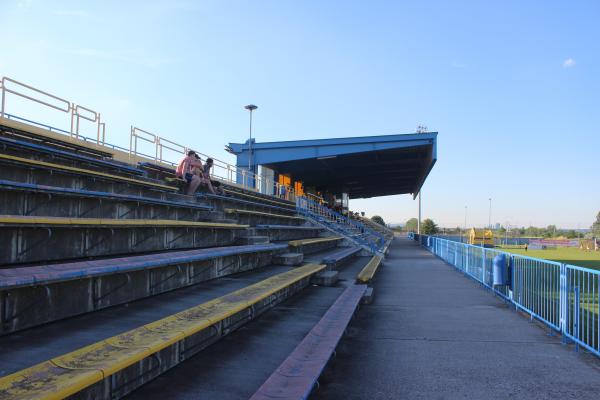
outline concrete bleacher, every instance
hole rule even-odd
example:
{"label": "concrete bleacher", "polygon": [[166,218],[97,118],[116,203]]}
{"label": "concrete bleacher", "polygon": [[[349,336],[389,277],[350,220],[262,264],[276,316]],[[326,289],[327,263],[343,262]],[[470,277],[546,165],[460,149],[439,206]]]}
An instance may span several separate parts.
{"label": "concrete bleacher", "polygon": [[[4,311],[4,322],[0,328],[0,335],[68,317],[132,301],[229,275],[263,267],[270,264],[274,254],[288,247],[284,244],[268,244],[264,245],[236,246],[191,250],[164,252],[156,254],[103,259],[26,267],[0,269],[0,289],[5,295],[0,300],[0,306]],[[71,302],[71,296],[76,296],[79,301]],[[31,307],[31,299],[35,299],[35,308]]]}
{"label": "concrete bleacher", "polygon": [[[296,203],[224,183],[225,195],[201,193],[194,197],[181,194],[177,182],[166,180],[172,169],[163,165],[128,163],[112,158],[111,151],[70,140],[20,130],[0,129],[0,200],[4,205],[0,221],[0,242],[11,244],[0,248],[0,341],[11,344],[0,361],[0,398],[46,398],[50,392],[57,399],[75,394],[83,398],[120,398],[197,353],[307,287],[309,282],[322,284],[325,270],[342,269],[360,253],[360,247],[344,247],[346,240],[312,224],[296,213]],[[161,303],[170,314],[149,307],[143,316],[129,310],[155,303],[161,298],[181,299],[181,303]],[[208,297],[213,287],[227,290],[200,303],[192,292],[202,285]],[[295,263],[278,265],[283,254],[295,254]],[[110,327],[100,325],[98,318],[106,313],[112,315]],[[302,262],[302,255],[314,255],[318,262]],[[335,285],[336,278],[326,285]]]}
{"label": "concrete bleacher", "polygon": [[105,146],[95,143],[80,140],[57,132],[53,132],[49,127],[42,127],[32,124],[33,121],[20,120],[0,116],[0,135],[47,146],[51,146],[58,149],[66,149],[75,154],[81,154],[91,156],[102,159],[112,159],[116,153],[113,150]]}
{"label": "concrete bleacher", "polygon": [[286,399],[307,399],[316,384],[328,361],[332,356],[366,289],[366,285],[354,285],[346,288],[336,301],[327,311],[321,319],[311,330],[302,341],[264,383],[250,399],[255,400]]}
{"label": "concrete bleacher", "polygon": [[344,239],[343,237],[335,236],[331,237],[311,238],[290,241],[289,244],[290,248],[298,252],[301,252],[305,254],[309,254],[329,249],[334,248],[341,244]]}
{"label": "concrete bleacher", "polygon": [[[198,352],[243,321],[254,318],[280,302],[287,297],[308,285],[311,276],[323,269],[323,265],[310,264],[271,277],[244,288],[112,337],[107,338],[40,363],[0,379],[0,392],[6,396],[19,395],[25,392],[30,398],[51,392],[60,399],[76,394],[87,397],[104,397],[102,393],[111,393],[112,398],[121,397],[148,380],[173,367]],[[153,366],[152,360],[158,356],[162,362],[159,369]],[[131,380],[132,377],[144,376],[144,380]],[[120,381],[129,382],[124,387]]]}
{"label": "concrete bleacher", "polygon": [[178,192],[178,188],[160,181],[152,180],[137,176],[132,177],[113,174],[80,167],[73,167],[52,162],[40,161],[24,157],[0,154],[0,179],[13,181],[52,186],[82,189],[127,194],[141,195],[151,197],[159,197],[166,192]]}
{"label": "concrete bleacher", "polygon": [[302,239],[315,238],[322,234],[324,230],[322,228],[312,225],[288,225],[266,224],[255,225],[253,228],[257,235],[268,236],[271,241],[285,241]]}
{"label": "concrete bleacher", "polygon": [[146,174],[143,170],[126,164],[82,154],[78,154],[71,151],[64,150],[57,148],[28,142],[23,140],[17,140],[12,138],[0,136],[0,146],[5,154],[16,156],[30,156],[34,159],[41,161],[53,162],[58,164],[76,167],[84,167],[90,169],[97,169],[104,172],[110,171],[117,174],[122,173],[127,174],[142,175]]}
{"label": "concrete bleacher", "polygon": [[289,215],[280,213],[271,212],[253,211],[241,209],[236,209],[226,208],[224,210],[225,214],[235,218],[240,223],[247,224],[253,226],[273,223],[271,224],[292,225],[299,225],[306,222],[305,218],[295,215]]}
{"label": "concrete bleacher", "polygon": [[200,221],[210,218],[213,207],[204,203],[194,201],[187,196],[172,194],[165,199],[98,191],[41,185],[10,181],[0,179],[0,198],[3,204],[3,212],[12,215],[61,215],[65,217],[113,218],[166,219]]}
{"label": "concrete bleacher", "polygon": [[234,208],[248,210],[252,211],[273,212],[288,215],[293,215],[297,212],[291,208],[264,202],[260,198],[249,200],[246,198],[237,197],[231,194],[224,196],[216,194],[215,195],[208,193],[198,193],[197,197],[207,203],[212,205],[217,209],[223,210],[226,208]]}
{"label": "concrete bleacher", "polygon": [[167,249],[178,249],[220,246],[233,244],[237,237],[236,232],[245,229],[247,225],[208,222],[147,219],[115,219],[13,216],[0,216],[0,240],[4,243],[16,243],[11,247],[7,246],[0,248],[0,265],[92,257],[159,251]]}

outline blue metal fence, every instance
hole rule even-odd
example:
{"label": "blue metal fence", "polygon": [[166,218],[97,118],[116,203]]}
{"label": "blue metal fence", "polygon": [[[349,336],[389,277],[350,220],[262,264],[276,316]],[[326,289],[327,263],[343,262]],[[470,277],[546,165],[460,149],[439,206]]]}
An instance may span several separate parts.
{"label": "blue metal fence", "polygon": [[[569,339],[600,357],[600,343],[599,339],[600,325],[600,304],[599,300],[600,286],[600,271],[552,261],[523,256],[435,237],[410,233],[408,237],[419,242],[426,249],[512,303],[517,308],[527,313],[533,318],[538,319],[562,335],[565,340]],[[493,258],[502,253],[508,258],[511,271],[511,286],[493,286],[492,281]]]}

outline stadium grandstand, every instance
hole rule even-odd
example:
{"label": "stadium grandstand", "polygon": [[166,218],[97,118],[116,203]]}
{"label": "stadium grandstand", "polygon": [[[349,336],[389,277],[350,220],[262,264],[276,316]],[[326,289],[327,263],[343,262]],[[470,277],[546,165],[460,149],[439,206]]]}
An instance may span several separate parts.
{"label": "stadium grandstand", "polygon": [[[166,390],[165,385],[150,386],[173,373],[184,377],[195,360],[211,363],[223,357],[234,360],[238,368],[253,368],[257,373],[234,382],[213,376],[198,384],[212,398],[306,398],[314,388],[360,303],[369,302],[373,295],[372,283],[394,239],[392,230],[355,215],[325,202],[323,195],[350,198],[418,192],[435,161],[435,134],[379,136],[333,140],[255,144],[255,165],[248,168],[244,146],[231,144],[228,149],[238,153],[238,165],[231,165],[214,156],[210,179],[224,190],[211,194],[204,186],[192,196],[183,194],[187,184],[174,171],[179,159],[193,149],[132,125],[129,150],[109,143],[111,133],[98,112],[4,76],[1,83],[2,106],[0,112],[0,190],[2,208],[0,218],[0,344],[0,399],[66,398],[107,399],[147,397],[142,390]],[[57,113],[70,122],[70,129],[58,129],[31,115],[20,115],[10,109],[12,98],[26,99]],[[256,319],[252,329],[219,348],[229,335]],[[97,137],[82,136],[80,123],[93,125]],[[378,162],[384,177],[377,181],[371,170]],[[153,147],[151,155],[140,152],[141,142]],[[196,151],[203,161],[210,156]],[[172,398],[167,392],[156,398]],[[255,357],[266,360],[258,366]],[[317,172],[326,167],[327,176]]]}
{"label": "stadium grandstand", "polygon": [[[571,347],[600,357],[600,274],[595,270],[503,252],[473,238],[469,244],[413,232],[406,238],[350,210],[350,200],[395,194],[418,194],[437,159],[437,133],[429,133],[261,143],[228,143],[226,150],[238,157],[234,165],[132,125],[127,149],[109,143],[112,134],[96,111],[4,76],[1,81],[0,142],[0,399],[216,399],[457,398],[503,398],[534,393],[533,398],[553,398],[557,393],[576,394],[578,398],[597,398],[598,359],[581,358]],[[11,105],[18,98],[57,113],[71,128],[58,128],[33,115],[23,115]],[[177,173],[178,161],[195,155],[214,164],[197,171],[200,189],[188,195],[190,178]],[[80,124],[94,127],[95,137],[82,136]]]}

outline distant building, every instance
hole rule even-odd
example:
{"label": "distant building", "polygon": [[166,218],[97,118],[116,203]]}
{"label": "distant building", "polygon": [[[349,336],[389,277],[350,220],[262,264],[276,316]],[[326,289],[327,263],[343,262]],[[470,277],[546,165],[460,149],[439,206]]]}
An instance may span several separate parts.
{"label": "distant building", "polygon": [[469,232],[468,239],[468,243],[472,245],[479,245],[485,247],[494,247],[493,234],[491,230],[471,228]]}

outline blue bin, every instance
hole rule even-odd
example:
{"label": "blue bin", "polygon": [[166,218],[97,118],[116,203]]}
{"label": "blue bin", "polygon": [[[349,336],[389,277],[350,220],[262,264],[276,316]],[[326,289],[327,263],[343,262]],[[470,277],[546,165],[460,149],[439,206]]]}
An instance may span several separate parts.
{"label": "blue bin", "polygon": [[509,263],[507,258],[505,254],[500,254],[495,256],[493,260],[493,267],[492,271],[493,273],[493,277],[492,282],[493,286],[497,286],[510,285]]}

